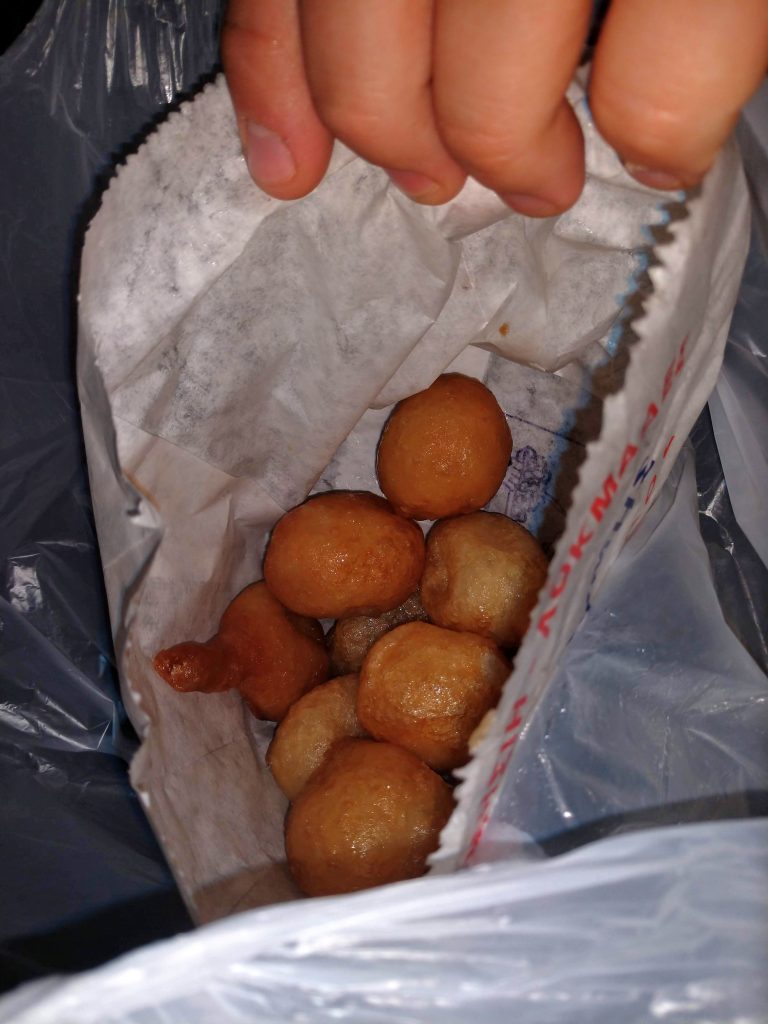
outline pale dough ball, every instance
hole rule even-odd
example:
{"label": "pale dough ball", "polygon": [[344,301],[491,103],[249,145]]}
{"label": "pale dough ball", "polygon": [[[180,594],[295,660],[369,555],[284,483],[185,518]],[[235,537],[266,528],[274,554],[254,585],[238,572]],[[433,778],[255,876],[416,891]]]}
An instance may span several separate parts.
{"label": "pale dough ball", "polygon": [[427,857],[437,848],[440,833],[453,809],[452,789],[417,757],[400,747],[359,738],[337,742],[319,769],[313,775],[289,810],[285,832],[287,860],[300,889],[310,897],[345,893],[416,877],[425,872]]}
{"label": "pale dough ball", "polygon": [[452,372],[442,375],[428,388],[400,402],[395,408],[382,433],[377,455],[377,473],[381,489],[399,513],[414,519],[435,519],[473,511],[482,507],[492,498],[501,485],[512,450],[512,439],[506,416],[493,395],[480,381]]}
{"label": "pale dough ball", "polygon": [[481,511],[468,515],[441,521],[431,529],[427,542],[427,558],[421,587],[423,603],[433,623],[452,629],[477,633],[489,637],[503,647],[518,646],[528,627],[531,612],[547,576],[548,562],[538,542],[525,528],[503,515]]}
{"label": "pale dough ball", "polygon": [[437,771],[454,769],[468,761],[470,736],[487,711],[496,705],[509,672],[509,664],[492,640],[469,633],[459,633],[421,622],[415,622],[398,627],[378,640],[367,655],[361,670],[357,704],[358,719],[371,736],[406,747]]}
{"label": "pale dough ball", "polygon": [[358,672],[369,649],[378,638],[395,627],[410,621],[423,620],[427,618],[417,592],[400,606],[377,617],[363,616],[355,616],[337,620],[327,638],[333,673],[340,674]]}
{"label": "pale dough ball", "polygon": [[278,785],[289,800],[294,800],[339,739],[365,736],[356,715],[357,675],[352,674],[333,679],[313,689],[293,704],[277,729],[267,752],[267,762]]}
{"label": "pale dough ball", "polygon": [[424,562],[424,538],[419,526],[397,515],[383,498],[367,492],[337,492],[321,493],[285,514],[275,526],[265,555],[264,575],[271,592],[287,607],[298,614],[320,618],[340,618],[353,615],[377,615],[398,606],[417,588]]}

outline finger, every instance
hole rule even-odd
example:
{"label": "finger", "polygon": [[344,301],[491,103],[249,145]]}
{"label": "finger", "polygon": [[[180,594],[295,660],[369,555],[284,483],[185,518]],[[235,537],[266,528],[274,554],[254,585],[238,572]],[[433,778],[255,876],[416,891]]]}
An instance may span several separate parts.
{"label": "finger", "polygon": [[250,175],[262,189],[277,198],[290,199],[305,195],[319,183],[328,165],[332,144],[332,138],[315,111],[304,72],[297,0],[230,0],[222,33],[222,57]]}
{"label": "finger", "polygon": [[735,124],[740,108],[758,86],[768,64],[768,3],[764,0],[614,0],[597,43],[590,86],[590,104],[597,126],[639,180],[653,187],[673,189],[693,185],[701,179]]}
{"label": "finger", "polygon": [[432,0],[303,0],[301,7],[305,58],[308,78],[319,114],[329,130],[364,158],[390,171],[395,182],[414,198],[425,203],[441,203],[454,196],[464,182],[464,173],[446,151],[436,131],[430,94]]}
{"label": "finger", "polygon": [[550,216],[570,206],[580,195],[584,180],[583,143],[579,125],[564,95],[579,58],[588,28],[591,0],[473,0],[437,0],[433,81],[434,99],[439,133],[456,160],[481,182],[497,191],[515,210],[534,216]]}

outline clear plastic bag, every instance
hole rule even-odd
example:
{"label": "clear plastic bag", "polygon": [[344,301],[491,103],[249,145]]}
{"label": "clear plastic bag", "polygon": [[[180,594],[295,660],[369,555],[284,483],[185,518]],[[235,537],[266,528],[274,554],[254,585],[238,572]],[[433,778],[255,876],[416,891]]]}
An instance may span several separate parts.
{"label": "clear plastic bag", "polygon": [[765,269],[768,258],[768,190],[766,186],[766,168],[768,164],[768,88],[765,84],[746,110],[739,128],[739,137],[752,194],[754,229],[750,254],[743,278],[739,303],[732,322],[730,341],[719,380],[710,402],[713,425],[736,515],[742,529],[764,564],[768,567],[768,533],[764,527],[761,513],[768,484],[768,343],[765,336],[765,318],[768,307],[768,276]]}
{"label": "clear plastic bag", "polygon": [[768,813],[768,679],[728,627],[712,584],[707,550],[698,530],[693,451],[686,447],[647,520],[625,546],[606,583],[570,643],[556,678],[520,739],[517,753],[498,800],[498,814],[488,831],[487,857],[505,855],[533,840],[551,854],[609,834],[652,825]]}
{"label": "clear plastic bag", "polygon": [[433,877],[343,898],[306,901],[240,915],[181,938],[141,950],[88,975],[22,990],[0,1005],[0,1024],[225,1024],[350,1021],[359,1024],[465,1024],[470,1020],[491,1024],[645,1024],[653,1019],[682,1024],[757,1024],[766,1020],[768,993],[765,970],[768,918],[765,880],[768,863],[768,821],[714,823],[653,830],[594,843],[538,865],[493,864],[443,878]]}

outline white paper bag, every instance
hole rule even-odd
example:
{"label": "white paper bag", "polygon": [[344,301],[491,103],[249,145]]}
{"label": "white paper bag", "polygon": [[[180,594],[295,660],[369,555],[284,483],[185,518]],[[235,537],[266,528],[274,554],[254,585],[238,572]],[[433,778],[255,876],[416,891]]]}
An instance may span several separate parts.
{"label": "white paper bag", "polygon": [[211,635],[228,600],[259,576],[264,542],[276,519],[315,487],[376,488],[374,448],[391,403],[427,385],[447,367],[484,378],[509,416],[515,447],[506,480],[491,506],[526,524],[554,553],[549,578],[490,733],[467,775],[436,860],[444,869],[480,859],[498,788],[529,715],[547,686],[560,655],[625,536],[655,495],[715,380],[747,245],[747,199],[736,151],[730,147],[669,231],[673,238],[654,251],[670,215],[660,196],[633,183],[595,133],[577,85],[570,94],[586,132],[588,181],[578,205],[555,221],[530,221],[512,214],[495,195],[470,181],[458,198],[440,209],[415,206],[390,185],[385,175],[337,146],[328,177],[310,197],[284,204],[259,193],[247,176],[224,83],[219,81],[171,116],[119,170],[88,233],[82,263],[78,373],[89,467],[119,665],[129,711],[144,740],[131,774],[190,906],[199,921],[297,895],[284,864],[282,821],[286,805],[263,763],[271,726],[254,721],[237,694],[178,694],[153,674],[151,658],[161,646]]}

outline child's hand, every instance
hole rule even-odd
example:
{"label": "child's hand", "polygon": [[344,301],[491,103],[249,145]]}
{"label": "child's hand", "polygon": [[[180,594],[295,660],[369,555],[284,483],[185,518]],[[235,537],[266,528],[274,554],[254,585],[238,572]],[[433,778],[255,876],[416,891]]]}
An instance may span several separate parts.
{"label": "child's hand", "polygon": [[[498,192],[511,207],[530,216],[549,216],[568,208],[580,195],[584,177],[582,136],[564,94],[584,46],[592,0],[230,0],[222,42],[223,58],[251,173],[263,190],[278,198],[300,198],[323,178],[335,136],[368,160],[387,169],[397,185],[420,203],[440,204],[457,194],[467,174]],[[768,65],[768,0],[612,0],[595,52],[588,100],[598,127],[638,180],[666,190],[693,185],[703,176],[733,127],[741,106],[757,87]]]}

